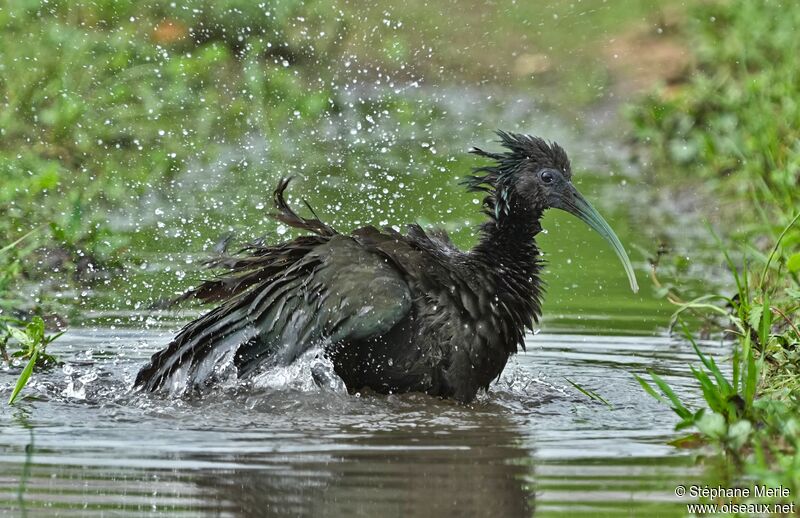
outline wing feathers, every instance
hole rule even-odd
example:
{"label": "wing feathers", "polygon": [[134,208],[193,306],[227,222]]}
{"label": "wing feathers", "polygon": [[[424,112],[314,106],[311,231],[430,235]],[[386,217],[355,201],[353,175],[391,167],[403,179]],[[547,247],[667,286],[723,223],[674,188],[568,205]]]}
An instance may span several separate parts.
{"label": "wing feathers", "polygon": [[313,345],[344,342],[384,334],[406,316],[411,306],[411,299],[407,284],[400,274],[377,253],[367,249],[353,238],[334,236],[311,250],[291,264],[186,326],[166,349],[153,356],[151,363],[139,373],[137,384],[152,390],[159,388],[177,372],[186,373],[188,385],[201,385],[232,358],[240,375],[247,375],[263,364],[290,363]]}
{"label": "wing feathers", "polygon": [[228,270],[225,275],[207,281],[178,300],[195,298],[205,302],[223,301],[221,305],[185,326],[165,349],[153,355],[149,364],[138,373],[136,385],[155,391],[171,380],[174,386],[185,374],[187,386],[202,385],[232,361],[242,376],[269,362],[291,362],[311,346],[324,342],[333,343],[382,335],[407,316],[412,304],[408,286],[396,267],[388,263],[383,253],[365,241],[341,235],[317,218],[307,219],[295,214],[282,197],[290,180],[284,178],[274,192],[275,218],[289,225],[316,233],[272,246],[252,244],[233,257],[220,257],[209,262],[208,266]]}

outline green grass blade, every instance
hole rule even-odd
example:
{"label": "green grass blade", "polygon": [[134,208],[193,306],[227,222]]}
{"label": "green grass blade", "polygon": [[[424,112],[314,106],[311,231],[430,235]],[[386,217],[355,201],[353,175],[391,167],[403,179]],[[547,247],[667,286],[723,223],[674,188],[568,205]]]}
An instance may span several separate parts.
{"label": "green grass blade", "polygon": [[705,301],[715,300],[719,300],[723,302],[727,305],[735,305],[735,302],[731,299],[722,295],[716,294],[709,294],[697,298],[685,303],[681,304],[671,317],[670,322],[670,327],[674,326],[679,321],[682,314],[688,310],[707,310],[718,314],[730,320],[738,329],[743,334],[745,331],[739,318],[735,318],[727,309],[710,303],[705,303]]}
{"label": "green grass blade", "polygon": [[733,371],[732,377],[733,383],[733,393],[739,393],[740,381],[743,377],[741,373],[741,369],[743,364],[742,353],[742,348],[738,342],[733,345],[733,349],[732,365]]}
{"label": "green grass blade", "polygon": [[62,336],[65,332],[66,331],[61,331],[54,335],[45,337],[45,338],[43,342],[44,345],[47,345],[53,342]]}
{"label": "green grass blade", "polygon": [[634,377],[642,387],[647,393],[658,401],[667,405],[667,401],[659,394],[655,390],[648,382],[638,375],[634,374]]}
{"label": "green grass blade", "polygon": [[752,407],[756,390],[756,386],[758,371],[749,335],[745,338],[743,350],[743,356],[746,363],[745,378],[743,382],[744,390],[744,394],[745,408],[749,411]]}
{"label": "green grass blade", "polygon": [[726,394],[733,394],[733,388],[728,380],[723,375],[713,358],[707,356],[703,354],[685,323],[681,322],[683,334],[690,342],[696,354],[709,372],[711,372],[720,388],[725,390]]}
{"label": "green grass blade", "polygon": [[760,278],[760,287],[764,287],[766,276],[768,272],[771,262],[774,256],[777,252],[783,239],[786,234],[790,229],[797,221],[800,217],[800,213],[799,211],[785,228],[782,231],[778,237],[768,257]]}
{"label": "green grass blade", "polygon": [[585,395],[589,398],[601,402],[610,408],[614,408],[607,400],[595,392],[591,390],[583,388],[575,382],[565,377],[563,378],[569,383],[576,389]]}
{"label": "green grass blade", "polygon": [[726,395],[722,394],[718,386],[714,384],[706,372],[701,369],[696,369],[694,366],[690,367],[693,376],[699,381],[703,395],[710,409],[719,414],[725,415],[726,399]]}
{"label": "green grass blade", "polygon": [[747,256],[744,257],[744,271],[743,275],[744,293],[744,298],[740,295],[739,305],[738,306],[740,319],[744,319],[746,311],[749,311],[749,305],[751,300],[750,291],[749,278],[751,270],[750,267],[750,263]]}
{"label": "green grass blade", "polygon": [[769,305],[769,295],[767,291],[763,291],[763,305],[759,329],[759,339],[762,351],[766,348],[768,343],[771,329],[772,317],[771,311]]}
{"label": "green grass blade", "polygon": [[32,374],[34,366],[38,357],[39,351],[38,346],[34,351],[25,367],[21,373],[18,379],[14,389],[8,401],[8,405],[12,405],[22,390],[28,382]]}
{"label": "green grass blade", "polygon": [[[719,237],[713,229],[710,224],[706,223],[707,228],[715,240],[725,259],[728,267],[734,277],[735,283],[737,287],[737,290],[740,296],[740,301],[744,297],[743,286],[738,271],[729,254],[726,248]],[[746,269],[744,274],[746,277]]]}
{"label": "green grass blade", "polygon": [[673,409],[681,418],[686,419],[691,418],[692,414],[683,404],[668,384],[660,377],[651,371],[648,371],[654,382],[669,400],[672,404]]}
{"label": "green grass blade", "polygon": [[0,255],[1,255],[10,250],[33,234],[37,232],[41,227],[41,226],[32,230],[11,243],[0,249]]}

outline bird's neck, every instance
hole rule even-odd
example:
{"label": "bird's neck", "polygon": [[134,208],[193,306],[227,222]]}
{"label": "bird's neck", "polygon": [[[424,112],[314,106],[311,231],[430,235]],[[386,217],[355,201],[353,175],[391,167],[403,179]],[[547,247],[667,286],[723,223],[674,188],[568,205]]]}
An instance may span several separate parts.
{"label": "bird's neck", "polygon": [[480,239],[477,245],[472,249],[471,254],[476,260],[484,261],[495,268],[499,267],[503,270],[513,270],[527,276],[538,271],[538,258],[540,254],[534,238],[541,230],[540,220],[542,213],[517,205],[513,205],[508,213],[501,213],[497,218],[493,218],[483,224],[480,229]]}
{"label": "bird's neck", "polygon": [[538,321],[541,314],[541,284],[539,275],[542,267],[539,251],[534,238],[541,230],[540,221],[541,213],[516,207],[507,214],[502,214],[497,218],[493,218],[482,225],[480,241],[470,252],[471,259],[477,263],[479,270],[492,272],[487,288],[493,293],[498,317],[505,320],[506,324],[498,327],[501,331],[504,354],[515,353],[519,347],[524,348],[524,337],[526,328],[533,331],[533,323]]}

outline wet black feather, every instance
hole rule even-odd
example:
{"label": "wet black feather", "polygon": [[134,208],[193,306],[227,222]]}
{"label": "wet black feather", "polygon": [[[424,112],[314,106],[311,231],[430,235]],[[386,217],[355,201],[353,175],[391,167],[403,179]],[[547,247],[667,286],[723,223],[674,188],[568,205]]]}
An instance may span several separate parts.
{"label": "wet black feather", "polygon": [[471,191],[488,193],[483,202],[484,213],[495,221],[501,213],[509,214],[509,196],[515,181],[515,175],[521,174],[527,164],[534,163],[554,168],[564,173],[567,179],[571,178],[571,167],[566,152],[555,142],[549,143],[542,138],[499,130],[497,134],[500,138],[499,143],[508,150],[502,153],[489,152],[476,147],[469,149],[471,153],[494,160],[494,164],[473,169],[473,174],[466,177],[462,183]]}
{"label": "wet black feather", "polygon": [[541,257],[535,242],[541,213],[519,204],[514,191],[516,178],[535,164],[558,168],[568,175],[570,170],[566,154],[557,144],[520,134],[497,132],[505,151],[498,153],[475,149],[471,151],[496,163],[476,169],[465,182],[469,190],[486,193],[484,210],[490,218],[481,227],[480,241],[471,251],[460,251],[443,231],[427,232],[417,225],[409,225],[405,234],[386,228],[363,227],[343,236],[312,212],[313,218],[304,218],[292,210],[283,197],[290,179],[281,180],[274,193],[274,219],[309,234],[275,245],[255,243],[232,255],[221,255],[208,264],[222,272],[181,297],[220,305],[183,328],[167,347],[155,354],[137,376],[136,385],[152,390],[181,383],[197,387],[210,383],[232,367],[243,377],[277,364],[290,362],[314,345],[321,346],[351,392],[367,387],[378,392],[421,392],[468,401],[500,375],[510,355],[524,347],[524,337],[541,315]]}

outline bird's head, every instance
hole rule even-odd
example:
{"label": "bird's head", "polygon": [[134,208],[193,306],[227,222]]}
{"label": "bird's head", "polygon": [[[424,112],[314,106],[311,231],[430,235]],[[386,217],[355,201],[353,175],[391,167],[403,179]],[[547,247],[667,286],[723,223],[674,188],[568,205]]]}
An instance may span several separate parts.
{"label": "bird's head", "polygon": [[570,213],[582,220],[609,242],[622,262],[633,291],[639,290],[631,263],[619,239],[605,220],[580,193],[571,182],[572,174],[570,163],[565,151],[556,143],[549,143],[543,139],[527,135],[498,131],[501,145],[507,150],[500,153],[488,152],[475,147],[470,152],[495,160],[493,165],[477,168],[464,182],[471,190],[486,192],[484,211],[497,222],[521,212],[538,218],[547,208],[557,208]]}

